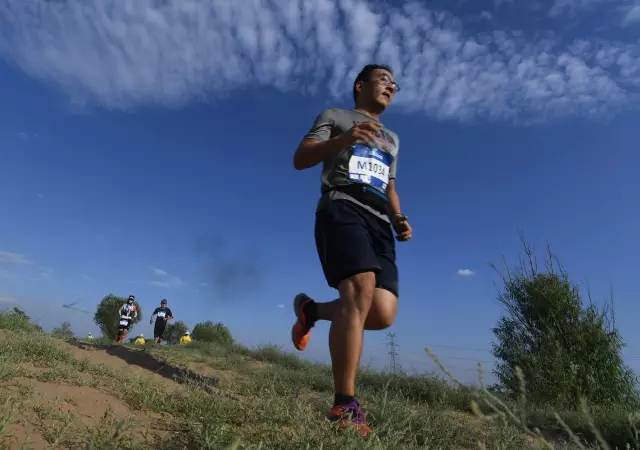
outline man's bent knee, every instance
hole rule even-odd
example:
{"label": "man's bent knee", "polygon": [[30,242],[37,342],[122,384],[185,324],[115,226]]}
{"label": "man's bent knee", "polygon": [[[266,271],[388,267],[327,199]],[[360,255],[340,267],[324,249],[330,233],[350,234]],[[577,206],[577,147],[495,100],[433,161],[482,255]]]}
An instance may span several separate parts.
{"label": "man's bent knee", "polygon": [[398,308],[398,299],[393,293],[388,290],[376,287],[371,307],[365,323],[365,330],[382,330],[391,326],[395,319]]}
{"label": "man's bent knee", "polygon": [[375,291],[375,272],[363,272],[352,276],[342,281],[339,286],[340,297],[341,301],[347,309],[355,309],[362,313],[367,313],[371,307]]}

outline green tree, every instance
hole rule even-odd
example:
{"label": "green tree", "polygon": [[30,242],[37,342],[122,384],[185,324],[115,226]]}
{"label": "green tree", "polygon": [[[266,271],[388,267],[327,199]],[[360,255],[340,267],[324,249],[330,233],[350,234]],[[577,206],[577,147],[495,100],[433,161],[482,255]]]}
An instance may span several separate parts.
{"label": "green tree", "polygon": [[69,338],[73,337],[73,333],[72,330],[71,325],[68,321],[64,321],[60,326],[53,329],[51,334],[57,337],[64,338]]}
{"label": "green tree", "polygon": [[225,345],[230,345],[234,343],[234,340],[228,328],[220,322],[215,324],[209,320],[195,325],[192,331],[192,333],[196,340],[206,342],[213,342]]}
{"label": "green tree", "polygon": [[511,397],[517,397],[520,391],[520,383],[515,370],[517,365],[523,370],[527,399],[538,404],[550,404],[557,407],[577,407],[581,397],[594,405],[638,405],[638,395],[635,390],[635,373],[624,364],[621,354],[624,343],[615,325],[613,308],[605,305],[601,309],[591,301],[585,307],[581,297],[579,287],[571,283],[567,274],[549,248],[544,271],[540,271],[532,251],[520,234],[526,257],[520,260],[520,264],[515,271],[509,270],[500,276],[505,286],[497,299],[505,310],[493,332],[498,340],[493,346],[493,354],[499,360],[494,372],[500,383],[499,388]]}
{"label": "green tree", "polygon": [[[112,340],[116,340],[119,319],[118,310],[127,302],[127,297],[120,297],[109,293],[100,302],[97,307],[94,317],[94,322],[100,329],[103,335]],[[143,314],[141,307],[137,301],[133,303],[136,305],[138,314],[137,318],[132,320],[131,324],[132,326],[142,320]]]}
{"label": "green tree", "polygon": [[169,344],[176,344],[179,342],[180,338],[189,327],[182,321],[177,321],[168,325],[164,334],[164,337]]}

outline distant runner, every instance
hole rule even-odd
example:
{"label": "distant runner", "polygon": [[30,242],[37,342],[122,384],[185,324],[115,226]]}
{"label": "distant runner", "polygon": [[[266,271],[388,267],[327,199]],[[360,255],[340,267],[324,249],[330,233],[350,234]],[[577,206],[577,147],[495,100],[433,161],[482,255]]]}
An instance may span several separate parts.
{"label": "distant runner", "polygon": [[191,338],[189,330],[186,330],[182,337],[181,335],[180,342],[180,344],[184,345],[189,343],[192,342],[192,338]]}
{"label": "distant runner", "polygon": [[126,338],[127,333],[131,325],[131,322],[137,318],[137,308],[135,304],[135,295],[130,295],[127,300],[127,301],[119,310],[118,334],[117,336],[116,343],[122,343]]}
{"label": "distant runner", "polygon": [[93,340],[93,336],[92,333],[89,333],[87,337],[88,340]]}
{"label": "distant runner", "polygon": [[398,275],[394,237],[401,242],[410,240],[413,233],[406,216],[402,213],[395,183],[399,145],[399,137],[380,122],[380,116],[389,105],[399,89],[390,68],[382,65],[366,65],[357,76],[353,85],[354,109],[329,108],[320,113],[294,154],[294,167],[298,170],[310,168],[322,162],[321,195],[316,209],[315,238],[318,254],[328,285],[339,291],[339,299],[320,304],[301,292],[294,298],[294,310],[297,320],[292,329],[292,340],[295,348],[301,351],[307,347],[311,330],[318,319],[330,321],[329,343],[334,379],[334,405],[327,417],[341,428],[354,427],[363,437],[371,432],[356,396],[355,381],[363,345],[363,330],[383,330],[393,323],[398,309]]}
{"label": "distant runner", "polygon": [[141,334],[136,338],[135,343],[135,344],[142,345],[144,345],[146,342],[143,336],[143,334]]}
{"label": "distant runner", "polygon": [[162,298],[161,306],[155,309],[151,317],[150,324],[153,324],[153,317],[157,315],[156,320],[154,327],[154,338],[155,342],[159,344],[163,339],[163,335],[166,329],[167,321],[173,319],[174,317],[171,311],[167,306],[167,300]]}

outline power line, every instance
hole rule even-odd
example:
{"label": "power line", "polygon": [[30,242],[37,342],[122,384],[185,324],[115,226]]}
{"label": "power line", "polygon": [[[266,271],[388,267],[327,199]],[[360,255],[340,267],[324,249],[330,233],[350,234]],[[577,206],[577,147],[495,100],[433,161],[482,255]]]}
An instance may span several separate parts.
{"label": "power line", "polygon": [[[429,344],[424,346],[425,347],[444,348],[456,350],[471,351],[485,353],[490,353],[493,351],[490,349],[485,349],[465,347],[455,346],[443,344]],[[387,342],[375,342],[369,345],[387,345]]]}
{"label": "power line", "polygon": [[[447,349],[465,351],[485,353],[490,353],[493,351],[490,349],[486,349],[467,347],[458,346],[443,344],[428,344],[423,347],[436,348],[443,348]],[[623,357],[626,360],[640,360],[640,355],[631,355]],[[370,346],[388,345],[386,342],[376,342],[369,344]],[[476,359],[470,358],[465,358],[470,360],[474,360]],[[460,357],[455,358],[460,360]],[[419,352],[412,352],[416,354]],[[455,357],[448,357],[453,359]]]}

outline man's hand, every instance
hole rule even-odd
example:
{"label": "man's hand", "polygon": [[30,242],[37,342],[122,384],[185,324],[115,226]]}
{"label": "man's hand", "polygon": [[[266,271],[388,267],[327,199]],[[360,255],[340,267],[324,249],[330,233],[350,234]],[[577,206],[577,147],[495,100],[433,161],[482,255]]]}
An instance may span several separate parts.
{"label": "man's hand", "polygon": [[376,136],[382,126],[380,122],[365,121],[363,122],[358,122],[350,129],[342,134],[340,137],[345,147],[356,143],[368,146],[374,146],[377,139]]}
{"label": "man's hand", "polygon": [[404,242],[410,240],[412,237],[412,229],[408,221],[408,216],[400,214],[395,214],[391,217],[391,221],[393,228],[396,233],[396,239],[400,242]]}

